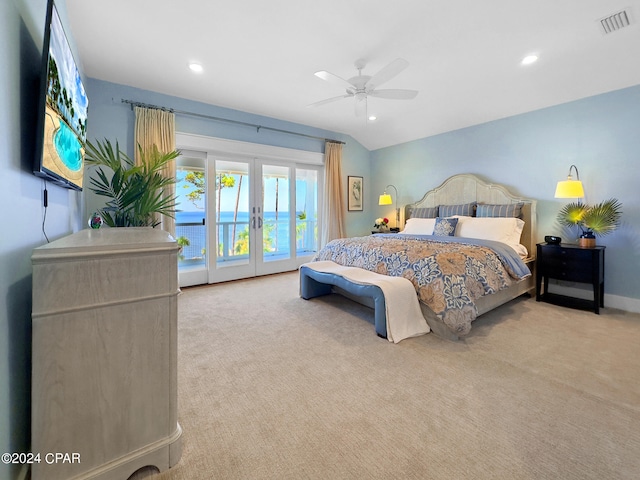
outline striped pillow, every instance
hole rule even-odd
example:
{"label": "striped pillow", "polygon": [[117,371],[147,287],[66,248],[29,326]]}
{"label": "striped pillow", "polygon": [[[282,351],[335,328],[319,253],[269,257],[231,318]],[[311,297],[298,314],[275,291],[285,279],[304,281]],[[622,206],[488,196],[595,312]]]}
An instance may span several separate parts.
{"label": "striped pillow", "polygon": [[436,218],[438,215],[438,206],[434,207],[430,207],[410,208],[410,218]]}
{"label": "striped pillow", "polygon": [[481,204],[477,205],[476,216],[479,217],[508,217],[521,218],[521,213],[524,203],[517,203],[513,204],[498,204],[494,205],[490,204]]}
{"label": "striped pillow", "polygon": [[476,202],[471,203],[455,205],[439,205],[438,210],[438,216],[443,217],[450,217],[455,215],[466,216],[475,216],[475,212]]}

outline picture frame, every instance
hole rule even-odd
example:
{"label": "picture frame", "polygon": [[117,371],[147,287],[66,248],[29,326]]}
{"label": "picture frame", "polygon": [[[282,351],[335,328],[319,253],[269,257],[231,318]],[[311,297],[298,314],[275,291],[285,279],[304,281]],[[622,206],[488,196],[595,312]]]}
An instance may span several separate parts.
{"label": "picture frame", "polygon": [[363,211],[363,200],[364,194],[363,177],[359,176],[348,176],[348,186],[347,190],[348,198],[348,211]]}

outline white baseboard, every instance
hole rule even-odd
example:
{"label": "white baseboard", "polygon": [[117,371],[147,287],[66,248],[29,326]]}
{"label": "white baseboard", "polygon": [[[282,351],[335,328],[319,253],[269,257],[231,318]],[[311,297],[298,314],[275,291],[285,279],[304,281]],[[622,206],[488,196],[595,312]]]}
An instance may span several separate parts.
{"label": "white baseboard", "polygon": [[614,308],[634,313],[640,313],[640,300],[616,295],[608,295],[605,293],[604,299],[605,305]]}
{"label": "white baseboard", "polygon": [[[586,286],[573,284],[569,284],[564,282],[560,283],[549,283],[549,292],[574,297],[587,300],[593,300],[593,291],[590,286]],[[614,308],[634,313],[640,313],[640,300],[628,297],[608,294],[605,291],[604,300],[605,307]]]}

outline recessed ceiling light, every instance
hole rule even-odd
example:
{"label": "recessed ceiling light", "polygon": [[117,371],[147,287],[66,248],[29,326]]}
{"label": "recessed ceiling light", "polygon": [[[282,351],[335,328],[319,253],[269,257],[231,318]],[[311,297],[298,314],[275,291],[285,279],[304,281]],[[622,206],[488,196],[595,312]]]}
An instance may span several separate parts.
{"label": "recessed ceiling light", "polygon": [[523,60],[521,62],[522,65],[529,65],[534,63],[538,60],[538,56],[534,54],[524,57]]}
{"label": "recessed ceiling light", "polygon": [[374,115],[372,115],[368,117],[368,120],[370,121],[374,121],[378,118]]}
{"label": "recessed ceiling light", "polygon": [[203,71],[203,68],[201,64],[193,62],[189,64],[189,67],[193,72],[200,73]]}

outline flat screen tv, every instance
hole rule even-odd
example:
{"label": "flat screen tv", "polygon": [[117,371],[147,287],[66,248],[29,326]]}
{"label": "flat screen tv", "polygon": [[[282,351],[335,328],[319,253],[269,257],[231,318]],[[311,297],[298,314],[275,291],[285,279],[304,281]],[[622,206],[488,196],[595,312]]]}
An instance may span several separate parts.
{"label": "flat screen tv", "polygon": [[80,74],[53,0],[48,0],[47,5],[39,94],[38,129],[36,136],[36,156],[33,170],[36,175],[70,189],[83,190],[84,159],[88,108],[88,100]]}

